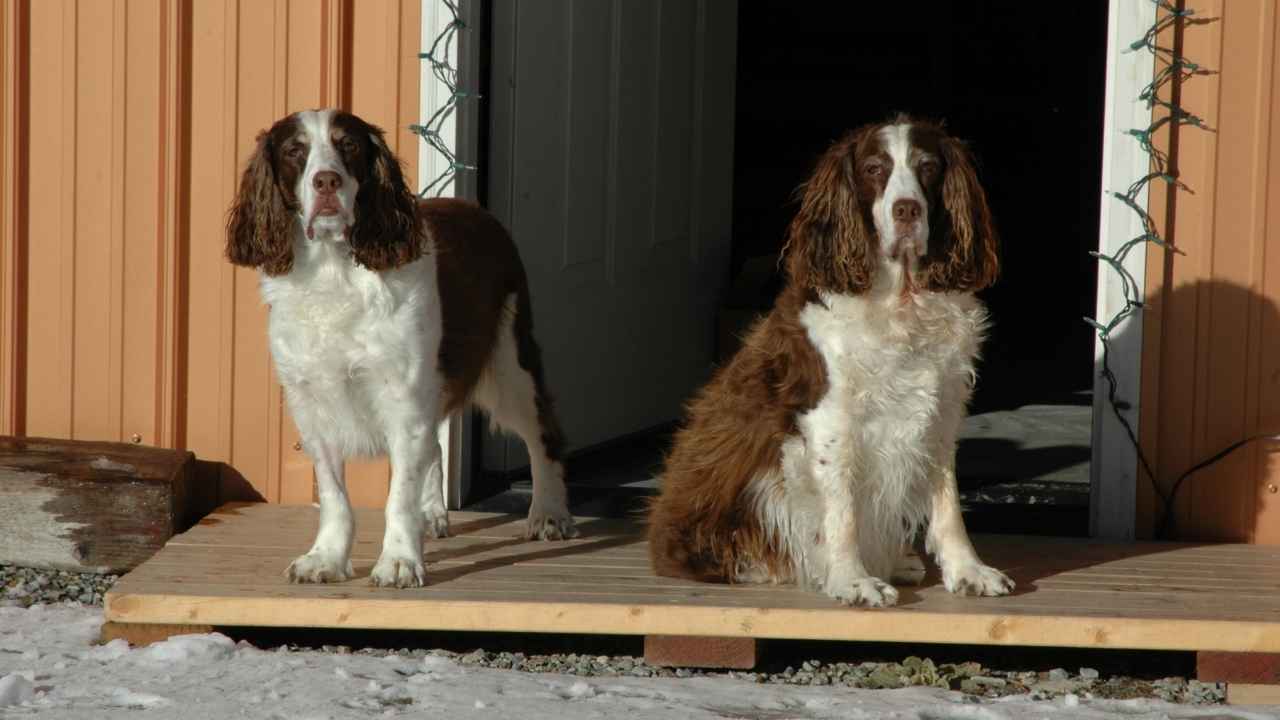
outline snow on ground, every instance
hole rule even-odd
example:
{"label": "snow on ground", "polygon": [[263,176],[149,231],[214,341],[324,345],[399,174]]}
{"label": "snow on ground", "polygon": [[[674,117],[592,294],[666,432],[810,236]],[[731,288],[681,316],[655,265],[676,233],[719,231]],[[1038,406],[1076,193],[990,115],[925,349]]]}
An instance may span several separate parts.
{"label": "snow on ground", "polygon": [[625,678],[592,679],[465,667],[446,657],[429,656],[423,659],[332,654],[311,651],[261,650],[218,634],[178,636],[145,648],[130,649],[123,640],[96,646],[101,609],[69,604],[0,609],[0,717],[101,718],[178,718],[185,720],[240,717],[289,720],[320,718],[506,718],[568,720],[583,718],[737,718],[758,720],[896,718],[915,720],[1093,719],[1280,718],[1280,708],[1181,707],[1156,701],[1097,701],[1071,696],[1050,703],[1017,698],[978,703],[954,692],[924,689],[887,690],[759,685],[729,678],[661,679]]}

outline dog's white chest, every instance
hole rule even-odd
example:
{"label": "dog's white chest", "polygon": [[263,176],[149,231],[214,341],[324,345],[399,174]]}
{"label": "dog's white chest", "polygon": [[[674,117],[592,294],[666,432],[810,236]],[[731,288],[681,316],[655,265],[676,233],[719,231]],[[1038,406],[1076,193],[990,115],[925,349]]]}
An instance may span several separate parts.
{"label": "dog's white chest", "polygon": [[824,359],[829,383],[835,392],[846,391],[853,394],[856,402],[873,404],[896,399],[904,401],[936,391],[950,378],[971,371],[985,324],[985,311],[971,295],[928,294],[905,306],[857,297],[833,296],[826,299],[826,306],[811,304],[801,315],[810,339]]}
{"label": "dog's white chest", "polygon": [[904,308],[861,297],[828,297],[825,305],[810,305],[801,316],[813,343],[823,357],[827,371],[828,393],[800,423],[812,434],[842,435],[852,464],[865,470],[857,480],[905,485],[922,482],[929,469],[929,448],[935,442],[940,418],[957,409],[945,407],[947,403],[965,403],[968,396],[958,391],[968,386],[985,318],[984,310],[971,296],[931,294]]}
{"label": "dog's white chest", "polygon": [[297,268],[288,277],[263,279],[263,296],[271,307],[268,333],[272,355],[293,416],[300,429],[330,439],[351,455],[377,455],[385,450],[384,426],[387,408],[415,406],[414,398],[433,386],[440,338],[440,307],[433,283],[421,283],[421,274],[435,271],[429,257],[389,273],[372,273],[356,266],[344,257],[333,261]]}

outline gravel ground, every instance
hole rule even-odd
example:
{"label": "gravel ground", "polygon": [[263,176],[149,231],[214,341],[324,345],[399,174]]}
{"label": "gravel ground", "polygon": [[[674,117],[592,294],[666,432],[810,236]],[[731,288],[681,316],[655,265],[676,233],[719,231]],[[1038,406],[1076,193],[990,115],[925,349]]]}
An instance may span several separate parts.
{"label": "gravel ground", "polygon": [[74,601],[90,605],[101,605],[105,594],[116,581],[118,576],[45,570],[11,566],[0,566],[0,605],[26,607],[38,603],[55,603],[65,601]]}
{"label": "gravel ground", "polygon": [[687,677],[727,676],[762,684],[835,685],[868,689],[892,689],[916,686],[929,686],[962,691],[967,694],[989,698],[1030,693],[1035,700],[1067,696],[1112,699],[1156,698],[1175,703],[1218,704],[1226,699],[1223,685],[1176,677],[1148,680],[1125,677],[1102,678],[1097,670],[1082,667],[1073,673],[1060,668],[1042,672],[1012,672],[987,669],[976,663],[936,664],[929,658],[909,657],[900,662],[835,663],[810,660],[774,673],[661,668],[649,665],[641,658],[626,656],[599,656],[571,654],[527,655],[522,653],[492,652],[479,649],[463,654],[444,650],[380,649],[357,649],[344,646],[323,646],[318,649],[331,653],[380,656],[395,655],[419,658],[431,655],[451,658],[467,666],[596,677]]}
{"label": "gravel ground", "polygon": [[[624,655],[582,655],[571,653],[531,654],[477,650],[464,653],[445,650],[352,648],[347,646],[324,645],[317,649],[332,653],[383,656],[394,654],[419,658],[431,655],[453,658],[468,666],[592,677],[685,677],[725,675],[763,684],[834,685],[872,689],[884,689],[923,686],[946,688],[988,698],[1025,694],[1044,699],[1067,696],[1113,699],[1152,698],[1181,703],[1216,704],[1225,700],[1225,686],[1177,677],[1150,680],[1122,676],[1102,677],[1097,670],[1081,667],[1072,672],[1062,668],[1041,672],[1004,671],[986,668],[976,662],[936,663],[928,658],[908,657],[899,662],[825,662],[811,659],[775,672],[733,672],[662,668],[646,664],[642,658]],[[0,606],[29,606],[36,603],[54,603],[68,600],[101,606],[103,596],[117,578],[113,575],[100,575],[0,566]]]}

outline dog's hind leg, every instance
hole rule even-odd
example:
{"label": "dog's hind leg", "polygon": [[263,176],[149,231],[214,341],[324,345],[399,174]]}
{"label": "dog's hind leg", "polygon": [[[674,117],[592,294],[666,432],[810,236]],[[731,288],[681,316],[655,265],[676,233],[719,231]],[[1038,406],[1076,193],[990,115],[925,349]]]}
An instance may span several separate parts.
{"label": "dog's hind leg", "polygon": [[528,301],[513,294],[508,300],[490,364],[478,383],[473,399],[476,404],[488,412],[495,423],[519,436],[525,443],[530,458],[533,487],[533,496],[528,516],[527,536],[531,538],[551,540],[575,537],[578,533],[569,512],[562,457],[564,442],[542,375],[540,351],[533,339]]}
{"label": "dog's hind leg", "polygon": [[443,453],[438,440],[438,431],[424,441],[435,445],[434,459],[428,467],[420,497],[420,505],[423,517],[425,538],[444,538],[449,536],[449,519],[444,497],[443,474]]}

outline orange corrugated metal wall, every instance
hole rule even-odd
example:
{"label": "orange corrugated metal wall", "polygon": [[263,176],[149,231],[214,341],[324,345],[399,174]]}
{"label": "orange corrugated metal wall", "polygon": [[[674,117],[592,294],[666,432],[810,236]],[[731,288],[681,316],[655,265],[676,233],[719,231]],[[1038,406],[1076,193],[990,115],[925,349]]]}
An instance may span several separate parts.
{"label": "orange corrugated metal wall", "polygon": [[[1152,249],[1148,256],[1148,304],[1144,320],[1141,434],[1144,451],[1166,485],[1190,467],[1245,436],[1280,432],[1280,49],[1280,13],[1274,0],[1187,0],[1195,18],[1218,18],[1209,24],[1188,24],[1182,32],[1182,54],[1219,74],[1192,78],[1181,85],[1181,105],[1204,118],[1214,131],[1183,127],[1176,135],[1176,159],[1181,178],[1194,193],[1152,191],[1151,213],[1184,254],[1175,256]],[[1243,449],[1187,480],[1176,501],[1178,536],[1189,539],[1228,539],[1280,544],[1280,443],[1263,441]],[[1147,485],[1139,485],[1139,534],[1149,534],[1160,508]],[[1169,147],[1168,132],[1156,138],[1162,147]]]}
{"label": "orange corrugated metal wall", "polygon": [[[0,432],[75,438],[121,440],[189,448],[202,458],[232,465],[255,492],[270,501],[305,502],[312,498],[311,466],[300,452],[269,363],[262,306],[254,272],[231,267],[222,256],[224,217],[243,163],[258,131],[289,111],[319,106],[345,106],[386,129],[411,178],[417,175],[417,139],[405,128],[418,119],[420,0],[5,0],[2,21],[4,135],[0,155],[5,180],[0,206]],[[378,506],[386,495],[386,464],[370,463],[349,469],[356,502]],[[224,476],[224,496],[236,495],[235,479]]]}
{"label": "orange corrugated metal wall", "polygon": [[[0,171],[0,432],[123,440],[191,448],[201,457],[232,464],[263,498],[293,503],[311,498],[310,465],[293,447],[295,437],[271,373],[265,345],[264,317],[252,273],[230,268],[221,257],[223,216],[255,132],[289,110],[321,105],[345,105],[388,129],[412,176],[416,174],[416,139],[403,128],[417,119],[419,0],[85,0],[6,0],[0,25]],[[1178,157],[1182,177],[1196,194],[1153,195],[1151,208],[1186,255],[1149,254],[1141,424],[1143,447],[1165,480],[1247,432],[1280,432],[1280,52],[1280,19],[1272,0],[1190,1],[1199,16],[1222,19],[1184,32],[1184,54],[1223,73],[1184,84],[1182,101],[1219,131],[1181,130]],[[1280,542],[1280,496],[1268,490],[1280,481],[1280,448],[1261,444],[1241,452],[1194,480],[1180,496],[1180,527],[1190,535]],[[351,468],[353,495],[362,504],[377,505],[385,495],[386,465],[375,463]],[[1150,491],[1140,485],[1139,529],[1149,531],[1156,512]]]}

